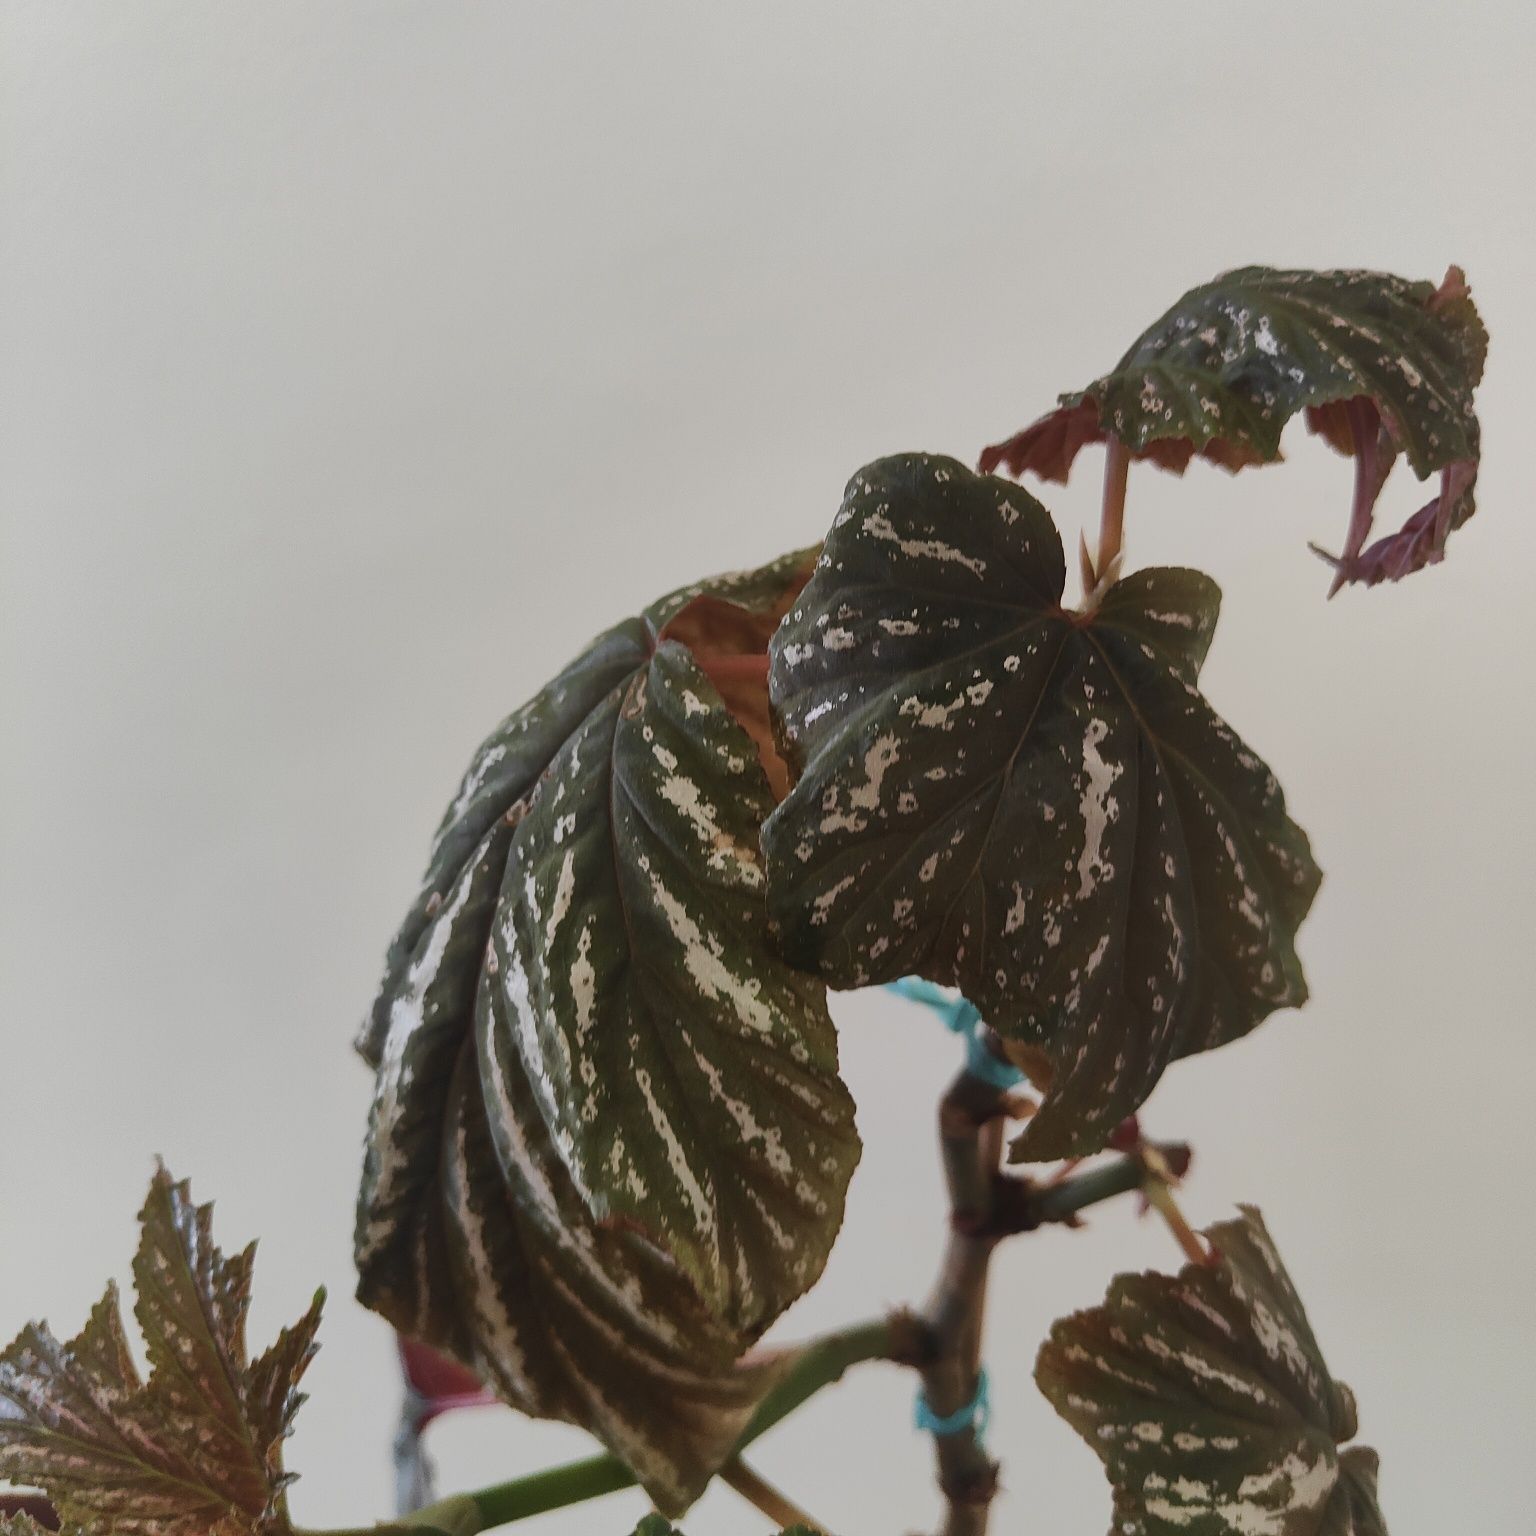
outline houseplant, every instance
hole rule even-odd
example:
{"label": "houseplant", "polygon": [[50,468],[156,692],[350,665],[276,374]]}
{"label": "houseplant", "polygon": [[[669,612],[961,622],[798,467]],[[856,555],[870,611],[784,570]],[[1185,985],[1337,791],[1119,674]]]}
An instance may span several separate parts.
{"label": "houseplant", "polygon": [[[462,1360],[517,1409],[585,1425],[607,1454],[409,1512],[401,1524],[452,1533],[482,1530],[638,1481],[669,1519],[719,1475],[783,1525],[815,1523],[742,1460],[746,1444],[860,1361],[892,1359],[916,1373],[951,1536],[984,1531],[998,1474],[987,1446],[980,1324],[995,1245],[1105,1199],[1138,1191],[1167,1221],[1187,1261],[1177,1276],[1120,1277],[1102,1304],[1059,1322],[1039,1354],[1039,1385],[1106,1463],[1120,1532],[1344,1533],[1384,1530],[1349,1391],[1332,1378],[1258,1212],[1194,1233],[1173,1195],[1189,1152],[1145,1139],[1135,1115],[1169,1064],[1236,1039],[1307,994],[1293,942],[1321,877],[1271,770],[1208,705],[1196,686],[1220,605],[1212,578],[1185,568],[1123,572],[1130,465],[1180,470],[1197,454],[1232,470],[1273,461],[1295,415],[1354,462],[1354,493],[1331,589],[1399,580],[1436,563],[1471,512],[1480,441],[1472,401],[1487,341],[1459,271],[1436,286],[1369,273],[1242,269],[1190,291],[1102,377],[981,458],[982,473],[927,453],[884,458],[855,474],[822,547],[677,591],[607,631],[482,745],[438,831],[426,878],[395,940],[360,1047],[377,1076],[356,1232],[360,1297],[401,1330]],[[150,1532],[289,1530],[280,1453],[318,1324],[319,1304],[253,1362],[243,1341],[251,1254],[226,1260],[213,1248],[207,1211],[162,1169],[149,1192],[135,1277],[152,1374],[140,1382],[111,1291],[70,1345],[34,1325],[0,1357],[0,1473],[44,1491],[68,1526]],[[940,1010],[965,1043],[965,1065],[939,1101],[952,1230],[932,1303],[789,1349],[754,1346],[826,1263],[859,1147],[824,991],[893,984]],[[1067,555],[1046,507],[993,469],[1061,481],[1084,446],[1105,445],[1101,533],[1077,552],[1081,599],[1067,605]],[[1376,500],[1399,454],[1437,493],[1397,531],[1371,541]]]}

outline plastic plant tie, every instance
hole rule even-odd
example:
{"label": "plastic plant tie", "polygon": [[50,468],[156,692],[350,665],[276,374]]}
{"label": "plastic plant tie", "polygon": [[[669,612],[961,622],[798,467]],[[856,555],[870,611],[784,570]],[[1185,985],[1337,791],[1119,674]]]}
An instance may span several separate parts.
{"label": "plastic plant tie", "polygon": [[949,1437],[969,1431],[973,1432],[978,1443],[983,1442],[990,1420],[990,1400],[988,1375],[984,1367],[978,1373],[975,1392],[969,1402],[948,1415],[940,1416],[933,1412],[922,1390],[918,1392],[915,1406],[914,1421],[916,1429],[941,1437]]}
{"label": "plastic plant tie", "polygon": [[904,977],[888,984],[887,990],[928,1007],[939,1016],[949,1030],[962,1038],[966,1048],[966,1072],[991,1087],[1004,1092],[1011,1090],[1024,1080],[1023,1071],[1000,1059],[987,1047],[984,1023],[977,1009],[959,993],[917,977]]}

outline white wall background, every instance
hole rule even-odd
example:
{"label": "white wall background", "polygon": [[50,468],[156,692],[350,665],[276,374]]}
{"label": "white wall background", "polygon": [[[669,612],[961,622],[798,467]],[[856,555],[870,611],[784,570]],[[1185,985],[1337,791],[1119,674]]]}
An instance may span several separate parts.
{"label": "white wall background", "polygon": [[[348,1047],[441,807],[479,734],[611,618],[689,576],[757,561],[820,535],[853,468],[897,448],[974,452],[1101,368],[1185,286],[1235,263],[1375,265],[1429,278],[1464,263],[1495,339],[1481,399],[1487,449],[1478,515],[1441,567],[1400,587],[1322,601],[1327,575],[1302,546],[1342,535],[1350,469],[1298,437],[1290,466],[1251,476],[1133,477],[1129,558],[1208,565],[1229,605],[1206,676],[1215,702],[1277,767],[1329,875],[1302,944],[1316,1001],[1224,1052],[1176,1068],[1149,1107],[1152,1130],[1198,1144],[1189,1208],[1202,1221],[1256,1199],[1280,1239],[1335,1369],[1356,1386],[1395,1536],[1527,1531],[1535,1489],[1531,932],[1536,919],[1531,469],[1536,24],[1528,4],[747,5],[11,3],[0,13],[0,688],[0,1032],[0,1335],[40,1312],[73,1330],[109,1273],[125,1276],[153,1152],[217,1200],[226,1245],[262,1234],[255,1332],[266,1337],[324,1280],[333,1300],[292,1455],[302,1522],[346,1524],[384,1514],[395,1377],[385,1328],[350,1302],[350,1211],[369,1081]],[[873,996],[838,1006],[868,1150],[830,1273],[785,1326],[807,1332],[925,1292],[941,1231],[930,1105],[952,1048],[924,1019]],[[1051,1316],[1097,1299],[1113,1270],[1177,1258],[1165,1236],[1118,1207],[1004,1253],[990,1327],[1005,1532],[1101,1530],[1109,1508],[1095,1462],[1036,1396],[1027,1370]],[[926,1448],[909,1431],[910,1383],[875,1368],[761,1445],[760,1467],[849,1536],[909,1530],[933,1518]],[[582,1451],[580,1434],[495,1413],[440,1430],[447,1484],[484,1482]],[[529,1527],[552,1535],[628,1530],[644,1503],[633,1493]],[[699,1536],[759,1531],[760,1516],[718,1490],[688,1525]],[[1085,459],[1081,485],[1049,495],[1074,541],[1098,468]]]}

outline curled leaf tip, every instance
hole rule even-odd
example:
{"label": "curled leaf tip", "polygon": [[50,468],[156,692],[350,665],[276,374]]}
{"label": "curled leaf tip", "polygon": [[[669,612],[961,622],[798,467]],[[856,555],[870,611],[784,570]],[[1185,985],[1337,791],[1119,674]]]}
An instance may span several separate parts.
{"label": "curled leaf tip", "polygon": [[724,1461],[761,1400],[788,1367],[783,1357],[739,1358],[781,1312],[817,1279],[836,1234],[859,1145],[822,984],[785,966],[770,928],[759,831],[788,783],[768,715],[767,640],[803,586],[815,552],[800,552],[756,571],[721,577],[670,595],[600,636],[537,697],[511,714],[481,746],[443,820],[422,889],[393,944],[365,1046],[377,1073],[355,1238],[360,1298],[406,1333],[467,1364],[505,1401],[531,1416],[577,1422],[603,1440],[669,1515],[685,1510]]}
{"label": "curled leaf tip", "polygon": [[[1461,268],[1451,266],[1438,286],[1365,271],[1284,271],[1250,266],[1193,289],[1134,343],[1116,367],[1012,437],[983,450],[981,469],[1065,482],[1078,451],[1111,435],[1125,442],[1134,457],[1180,473],[1196,455],[1231,471],[1279,460],[1283,427],[1300,411],[1311,431],[1357,462],[1356,491],[1344,550],[1328,558],[1336,567],[1333,587],[1394,581],[1442,559],[1447,536],[1471,517],[1480,433],[1472,398],[1485,364],[1488,338]],[[1397,532],[1367,545],[1376,501],[1399,453],[1420,479],[1441,473],[1441,492]]]}

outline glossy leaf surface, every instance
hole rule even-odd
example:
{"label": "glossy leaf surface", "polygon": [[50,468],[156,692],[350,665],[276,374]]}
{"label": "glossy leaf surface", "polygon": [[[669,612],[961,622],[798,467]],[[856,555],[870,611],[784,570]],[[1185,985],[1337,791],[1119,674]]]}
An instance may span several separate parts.
{"label": "glossy leaf surface", "polygon": [[1221,1258],[1216,1267],[1186,1266],[1176,1278],[1155,1273],[1116,1278],[1103,1305],[1057,1322],[1037,1361],[1036,1378],[1045,1395],[1102,1460],[1114,1489],[1116,1536],[1224,1536],[1386,1536],[1376,1497],[1377,1456],[1367,1448],[1341,1448],[1358,1432],[1353,1395],[1330,1376],[1301,1304],[1257,1210],[1245,1207],[1240,1218],[1208,1229]]}
{"label": "glossy leaf surface", "polygon": [[[1365,271],[1287,271],[1249,266],[1191,290],[1134,342],[1117,366],[1009,440],[985,449],[980,467],[1065,481],[1078,450],[1113,433],[1139,457],[1180,472],[1196,454],[1232,470],[1279,459],[1283,427],[1299,410],[1337,449],[1358,455],[1356,501],[1343,555],[1334,561],[1340,582],[1393,580],[1440,559],[1447,535],[1470,517],[1480,446],[1472,395],[1483,369],[1488,339],[1460,271],[1452,267],[1441,286]],[[1441,473],[1440,493],[1398,532],[1367,546],[1374,505],[1397,452],[1403,452],[1419,479]]]}
{"label": "glossy leaf surface", "polygon": [[1091,617],[1063,611],[1063,548],[1047,512],[1021,489],[943,458],[918,455],[881,460],[854,477],[818,568],[774,641],[771,687],[797,784],[765,826],[771,902],[789,958],[845,988],[916,975],[960,988],[1049,1093],[1015,1151],[1037,1159],[1091,1153],[1147,1096],[1169,1060],[1230,1041],[1307,994],[1293,939],[1320,878],[1272,774],[1204,700],[1195,683],[1216,623],[1219,593],[1210,579],[1192,570],[1144,570],[1114,585]]}
{"label": "glossy leaf surface", "polygon": [[202,1536],[208,1532],[267,1532],[287,1529],[282,1492],[292,1477],[282,1469],[280,1450],[302,1398],[296,1387],[314,1351],[322,1298],[255,1361],[248,1359],[245,1338],[253,1249],[226,1259],[212,1243],[209,1206],[194,1206],[187,1184],[178,1184],[161,1168],[141,1214],[142,1238],[134,1266],[137,1317],[146,1345],[151,1374],[143,1382],[128,1347],[115,1287],[110,1287],[77,1339],[62,1344],[41,1324],[30,1325],[0,1356],[0,1475],[45,1490],[65,1525],[129,1536]]}
{"label": "glossy leaf surface", "polygon": [[803,579],[808,560],[798,558],[675,596],[605,634],[481,748],[439,833],[425,887],[396,944],[362,1049],[379,1070],[356,1233],[361,1297],[406,1332],[454,1352],[522,1411],[584,1424],[630,1465],[661,1508],[677,1513],[698,1495],[788,1361],[736,1362],[743,1351],[818,1275],[835,1236],[858,1146],[821,984],[786,967],[770,941],[758,829],[774,803],[765,682],[767,637]]}

